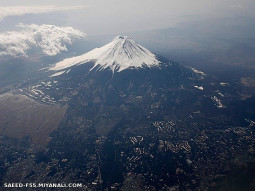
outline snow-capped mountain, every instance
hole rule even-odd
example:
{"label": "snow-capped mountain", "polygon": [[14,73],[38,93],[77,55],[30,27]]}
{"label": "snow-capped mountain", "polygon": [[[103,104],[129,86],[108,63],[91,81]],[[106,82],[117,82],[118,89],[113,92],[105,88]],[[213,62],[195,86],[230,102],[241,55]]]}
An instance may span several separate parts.
{"label": "snow-capped mountain", "polygon": [[[237,157],[234,153],[249,152],[243,156],[251,156],[250,148],[254,147],[255,138],[252,132],[254,128],[255,98],[246,96],[255,91],[246,92],[246,87],[236,85],[231,81],[221,81],[221,79],[194,68],[188,67],[155,55],[129,38],[119,36],[110,43],[80,56],[66,59],[56,64],[47,71],[43,67],[40,71],[42,76],[18,86],[11,96],[0,97],[0,103],[2,107],[0,118],[1,141],[8,149],[10,144],[17,145],[17,149],[20,153],[14,155],[15,159],[0,179],[7,183],[12,176],[13,168],[18,170],[20,179],[27,182],[40,181],[63,180],[63,174],[66,181],[71,180],[80,181],[90,189],[112,190],[112,186],[119,190],[130,190],[125,182],[129,181],[137,183],[134,179],[126,179],[125,174],[139,175],[139,190],[163,190],[174,188],[178,190],[207,190],[198,185],[203,185],[223,171],[231,165],[226,161]],[[15,134],[27,130],[23,135],[30,138],[23,137],[18,141],[4,137],[10,130]],[[42,140],[48,145],[38,146],[34,143],[27,147],[34,140]],[[33,165],[29,165],[25,173],[19,171],[19,167],[28,163]],[[57,168],[51,165],[51,160],[59,159]],[[211,172],[204,176],[204,164],[208,164],[206,171]],[[15,146],[4,157],[12,156]],[[215,169],[215,160],[220,168]],[[140,185],[146,185],[145,189],[140,189]],[[52,168],[44,168],[50,164]],[[98,185],[90,184],[96,181]],[[23,151],[30,149],[29,153]],[[239,144],[233,144],[235,140]],[[21,97],[15,96],[21,94]]]}
{"label": "snow-capped mountain", "polygon": [[133,40],[126,36],[117,36],[113,41],[100,48],[93,49],[93,50],[80,56],[65,59],[62,61],[57,63],[49,69],[52,70],[57,71],[66,69],[76,65],[79,65],[87,63],[91,61],[95,61],[93,68],[98,67],[99,70],[102,70],[108,68],[114,72],[119,72],[128,68],[136,68],[145,66],[148,67],[160,65],[160,61],[157,59],[156,55],[149,51],[149,50],[138,44]]}

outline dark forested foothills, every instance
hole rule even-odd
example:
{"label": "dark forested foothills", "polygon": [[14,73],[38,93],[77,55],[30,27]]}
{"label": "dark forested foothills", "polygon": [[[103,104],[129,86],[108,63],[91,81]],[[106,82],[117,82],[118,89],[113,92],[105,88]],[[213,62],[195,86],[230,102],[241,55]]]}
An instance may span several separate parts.
{"label": "dark forested foothills", "polygon": [[254,13],[255,3],[251,1],[237,2],[233,0],[223,0],[190,2],[186,0],[164,0],[160,2],[140,0],[133,2],[111,0],[104,2],[97,0],[90,1],[48,0],[38,2],[13,0],[13,1],[2,0],[0,4],[0,190],[51,191],[57,190],[70,191],[196,191],[218,191],[255,190],[255,93],[254,42],[255,36]]}

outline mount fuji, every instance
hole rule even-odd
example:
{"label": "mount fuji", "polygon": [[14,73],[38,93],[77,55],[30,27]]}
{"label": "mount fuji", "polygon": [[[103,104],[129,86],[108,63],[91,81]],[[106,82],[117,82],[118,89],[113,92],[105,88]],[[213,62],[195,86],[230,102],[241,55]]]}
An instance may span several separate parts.
{"label": "mount fuji", "polygon": [[113,72],[119,72],[124,70],[128,68],[133,68],[148,67],[159,66],[160,62],[155,54],[154,54],[147,49],[140,45],[130,38],[126,36],[117,36],[113,41],[100,48],[96,48],[89,52],[80,56],[64,59],[63,61],[59,62],[49,69],[52,70],[57,71],[66,69],[75,66],[87,63],[91,61],[95,61],[94,67],[91,69],[97,68],[100,70],[109,69]]}
{"label": "mount fuji", "polygon": [[[126,36],[118,36],[110,43],[77,57],[68,58],[51,66],[46,70],[40,70],[43,77],[29,83],[25,83],[12,93],[16,95],[22,94],[22,98],[13,97],[12,102],[2,98],[2,105],[7,106],[22,99],[24,107],[22,111],[29,121],[34,118],[31,124],[34,128],[27,136],[33,135],[34,132],[42,137],[39,141],[44,141],[47,145],[37,147],[33,144],[25,149],[20,151],[27,157],[26,164],[22,158],[13,159],[14,164],[5,176],[2,182],[12,182],[13,178],[9,181],[8,177],[17,176],[17,181],[32,182],[62,182],[79,182],[87,186],[88,190],[201,190],[207,190],[208,181],[215,177],[230,166],[226,161],[234,159],[237,153],[247,151],[254,147],[254,112],[254,97],[246,100],[240,100],[240,96],[233,83],[216,78],[194,68],[184,66],[156,55]],[[18,112],[6,111],[13,114],[13,121],[25,132],[19,116],[20,108],[17,104]],[[1,119],[4,129],[12,129],[16,133],[13,123],[6,122],[5,115]],[[19,170],[24,166],[29,169],[24,173]],[[17,150],[11,150],[7,156],[12,156]],[[32,114],[37,111],[43,112],[38,116]],[[137,189],[133,189],[132,185],[138,185]],[[52,128],[53,120],[56,127]],[[17,143],[19,150],[22,145]],[[25,119],[24,126],[28,124]],[[30,148],[34,149],[33,154]]]}
{"label": "mount fuji", "polygon": [[[151,94],[159,95],[168,92],[168,97],[171,93],[176,95],[180,91],[194,96],[193,100],[199,100],[201,96],[195,96],[198,94],[200,95],[207,90],[205,78],[207,78],[205,73],[194,68],[189,68],[164,58],[153,53],[130,38],[126,36],[117,36],[109,43],[99,48],[96,48],[82,55],[65,59],[53,65],[48,68],[48,76],[50,77],[40,84],[34,85],[35,89],[29,90],[28,95],[32,95],[34,99],[52,104],[59,103],[66,103],[70,104],[70,100],[82,92],[87,91],[81,95],[83,96],[86,94],[85,100],[95,97],[101,97],[100,101],[118,106],[122,102],[127,100],[122,95],[129,97],[138,96],[147,97],[151,101],[155,99],[155,96],[147,96]],[[51,99],[46,98],[42,100],[43,96],[39,96],[40,92],[48,95]],[[170,97],[168,101],[176,98]],[[95,89],[101,92],[95,92]],[[39,95],[33,92],[39,92]],[[181,111],[180,115],[184,114]],[[157,97],[161,99],[162,97]],[[221,100],[217,98],[216,100]]]}

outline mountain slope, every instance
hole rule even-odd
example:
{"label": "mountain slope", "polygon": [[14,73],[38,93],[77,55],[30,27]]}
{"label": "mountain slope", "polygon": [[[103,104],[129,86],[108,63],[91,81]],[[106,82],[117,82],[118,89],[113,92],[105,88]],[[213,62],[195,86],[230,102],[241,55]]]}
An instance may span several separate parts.
{"label": "mountain slope", "polygon": [[[43,104],[68,106],[59,127],[50,134],[50,143],[39,149],[29,146],[24,158],[28,158],[27,162],[18,157],[7,170],[2,182],[13,182],[13,176],[18,176],[16,182],[81,182],[90,190],[205,190],[222,171],[230,166],[230,160],[236,159],[237,153],[246,154],[249,149],[254,147],[254,119],[254,97],[244,100],[240,100],[240,96],[235,90],[234,83],[227,81],[222,82],[194,68],[185,67],[155,55],[127,37],[118,37],[108,44],[78,57],[70,58],[56,64],[46,72],[42,70],[47,77],[39,82],[25,84],[14,93],[23,94]],[[27,173],[19,172],[24,167],[28,168]],[[137,185],[142,188],[134,189],[128,185]],[[13,156],[14,151],[10,150],[7,156]],[[10,148],[7,140],[5,148]],[[0,156],[2,162],[8,160]],[[21,123],[16,116],[16,123]],[[45,119],[45,124],[50,120]]]}
{"label": "mountain slope", "polygon": [[97,48],[87,53],[80,56],[65,59],[54,66],[49,70],[62,70],[74,66],[87,63],[90,61],[96,61],[93,68],[97,67],[101,70],[108,68],[114,72],[119,72],[128,68],[136,68],[145,66],[150,67],[159,65],[160,61],[157,59],[156,55],[150,52],[150,51],[138,44],[127,36],[118,36],[111,42],[100,48]]}

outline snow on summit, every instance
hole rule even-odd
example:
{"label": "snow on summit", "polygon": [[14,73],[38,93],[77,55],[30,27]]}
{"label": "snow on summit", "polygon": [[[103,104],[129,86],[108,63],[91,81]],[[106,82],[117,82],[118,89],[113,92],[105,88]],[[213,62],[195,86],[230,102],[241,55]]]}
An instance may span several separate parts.
{"label": "snow on summit", "polygon": [[95,61],[94,67],[92,69],[99,66],[99,70],[102,70],[108,68],[115,72],[115,71],[119,72],[128,68],[133,67],[137,68],[145,66],[149,67],[158,65],[161,62],[157,60],[156,55],[152,53],[148,50],[142,46],[138,44],[133,40],[126,36],[118,36],[111,42],[100,48],[93,49],[93,50],[80,56],[65,59],[62,61],[55,64],[50,70],[61,70],[77,65],[84,64],[90,61]]}

